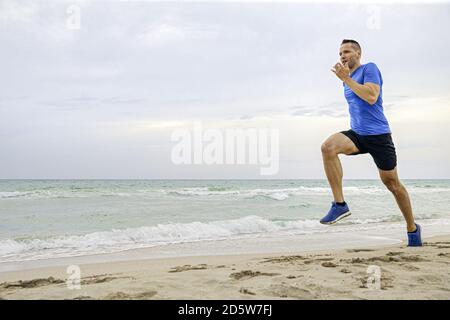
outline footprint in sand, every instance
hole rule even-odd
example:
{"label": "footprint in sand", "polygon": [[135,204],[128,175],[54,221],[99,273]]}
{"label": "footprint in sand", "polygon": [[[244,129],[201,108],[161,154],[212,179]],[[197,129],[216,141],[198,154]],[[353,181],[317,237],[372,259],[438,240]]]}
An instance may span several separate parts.
{"label": "footprint in sand", "polygon": [[143,292],[135,294],[129,294],[122,292],[117,292],[109,294],[102,299],[106,300],[133,300],[131,299],[142,300],[149,299],[157,294],[157,291],[145,291],[147,292]]}
{"label": "footprint in sand", "polygon": [[172,273],[188,271],[193,270],[203,270],[208,268],[207,264],[201,264],[197,265],[193,265],[195,266],[190,265],[186,265],[173,267],[172,266],[172,270],[168,271],[168,272]]}
{"label": "footprint in sand", "polygon": [[240,288],[239,292],[244,294],[255,295],[257,294],[245,288]]}
{"label": "footprint in sand", "polygon": [[324,262],[321,264],[323,267],[327,267],[329,268],[331,267],[334,268],[338,266],[334,263],[329,261],[328,261]]}
{"label": "footprint in sand", "polygon": [[266,295],[278,297],[283,298],[287,298],[308,299],[314,299],[316,296],[310,291],[306,289],[300,288],[295,286],[279,284],[274,284],[264,291]]}
{"label": "footprint in sand", "polygon": [[450,253],[446,252],[448,253],[441,253],[437,254],[438,256],[443,257],[450,258]]}
{"label": "footprint in sand", "polygon": [[126,276],[121,277],[106,275],[107,274],[103,275],[97,275],[86,277],[81,279],[81,285],[86,285],[102,283],[109,282],[118,279],[131,279],[135,280],[135,278],[133,277],[128,277],[130,276],[124,277]]}
{"label": "footprint in sand", "polygon": [[305,260],[306,259],[308,259],[306,257],[299,255],[293,255],[289,256],[284,256],[272,258],[273,257],[264,258],[265,261],[261,261],[261,263],[292,263]]}
{"label": "footprint in sand", "polygon": [[367,258],[362,258],[358,257],[349,259],[342,259],[339,261],[343,262],[347,262],[353,264],[369,264],[375,262],[383,262],[387,263],[396,262],[420,262],[429,261],[425,259],[418,255],[406,255],[394,253],[389,254],[389,253],[385,256],[378,256]]}
{"label": "footprint in sand", "polygon": [[278,273],[265,273],[257,271],[248,270],[244,270],[239,272],[229,274],[229,277],[235,280],[242,280],[251,278],[259,276],[272,276],[281,275]]}
{"label": "footprint in sand", "polygon": [[402,264],[404,263],[400,264],[401,266],[410,271],[415,271],[420,270],[420,268],[409,263],[407,264]]}
{"label": "footprint in sand", "polygon": [[5,289],[16,288],[33,288],[50,285],[54,284],[58,284],[65,283],[65,281],[61,279],[56,279],[52,277],[47,277],[49,278],[42,278],[30,280],[26,280],[24,281],[20,280],[16,282],[5,282],[0,284],[0,287]]}
{"label": "footprint in sand", "polygon": [[405,253],[403,252],[389,252],[385,255],[390,256],[397,256]]}
{"label": "footprint in sand", "polygon": [[421,275],[415,277],[417,283],[424,284],[441,284],[442,282],[442,280],[440,276],[436,275]]}
{"label": "footprint in sand", "polygon": [[335,259],[333,258],[317,258],[314,260],[321,261],[331,261]]}
{"label": "footprint in sand", "polygon": [[434,247],[438,249],[445,249],[450,248],[450,242],[440,241],[436,242],[431,242],[433,243],[425,242],[424,241],[423,246],[430,246]]}
{"label": "footprint in sand", "polygon": [[363,248],[359,249],[351,249],[345,250],[350,253],[366,252],[371,252],[376,250],[372,249],[368,249]]}
{"label": "footprint in sand", "polygon": [[[18,288],[33,288],[51,285],[56,284],[61,284],[67,281],[60,279],[56,279],[52,277],[44,278],[29,280],[22,281],[22,280],[15,282],[7,282],[0,284],[0,287],[5,289]],[[117,279],[125,278],[129,278],[134,279],[133,277],[116,277],[105,274],[101,275],[97,275],[86,277],[81,279],[81,285],[87,285],[108,282]]]}
{"label": "footprint in sand", "polygon": [[78,296],[72,299],[75,300],[90,300],[95,299],[90,296]]}
{"label": "footprint in sand", "polygon": [[345,273],[352,273],[352,271],[350,269],[346,268],[342,268],[341,270],[340,268],[340,272]]}
{"label": "footprint in sand", "polygon": [[404,262],[425,262],[430,260],[425,259],[418,255],[412,255],[408,256],[406,255],[402,255],[401,257],[400,255],[400,260]]}

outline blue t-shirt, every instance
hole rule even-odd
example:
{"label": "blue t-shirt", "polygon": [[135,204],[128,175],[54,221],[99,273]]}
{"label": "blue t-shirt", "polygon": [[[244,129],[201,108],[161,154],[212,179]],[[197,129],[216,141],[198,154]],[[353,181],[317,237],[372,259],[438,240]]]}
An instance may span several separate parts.
{"label": "blue t-shirt", "polygon": [[391,132],[388,122],[383,112],[382,99],[382,86],[383,82],[381,74],[375,63],[367,63],[360,66],[352,72],[351,77],[352,79],[360,84],[363,84],[368,82],[380,85],[380,94],[375,104],[371,105],[359,97],[343,82],[345,97],[349,105],[350,121],[350,126],[353,131],[360,135],[375,135],[389,133]]}

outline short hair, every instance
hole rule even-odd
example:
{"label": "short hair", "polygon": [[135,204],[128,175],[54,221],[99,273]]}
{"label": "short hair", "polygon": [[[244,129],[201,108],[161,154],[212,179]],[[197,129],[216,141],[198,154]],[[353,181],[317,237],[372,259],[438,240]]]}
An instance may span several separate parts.
{"label": "short hair", "polygon": [[362,52],[361,47],[357,41],[350,39],[343,39],[341,45],[342,45],[346,43],[351,43],[352,47],[355,49],[360,51],[361,54]]}

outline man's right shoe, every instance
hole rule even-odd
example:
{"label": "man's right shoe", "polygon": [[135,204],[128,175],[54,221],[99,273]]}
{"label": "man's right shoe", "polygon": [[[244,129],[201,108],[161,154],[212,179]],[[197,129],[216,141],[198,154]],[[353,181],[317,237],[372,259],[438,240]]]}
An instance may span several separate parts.
{"label": "man's right shoe", "polygon": [[351,215],[351,213],[347,204],[343,205],[345,206],[338,205],[333,201],[330,209],[326,216],[321,219],[320,223],[329,225],[333,224],[342,219]]}
{"label": "man's right shoe", "polygon": [[422,246],[421,230],[421,226],[417,224],[415,224],[416,226],[416,230],[413,232],[407,232],[408,238],[408,247],[418,247]]}

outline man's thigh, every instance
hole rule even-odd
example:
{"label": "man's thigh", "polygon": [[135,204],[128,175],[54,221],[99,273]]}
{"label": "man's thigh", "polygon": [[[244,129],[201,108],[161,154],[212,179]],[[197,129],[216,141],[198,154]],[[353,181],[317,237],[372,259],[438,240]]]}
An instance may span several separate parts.
{"label": "man's thigh", "polygon": [[345,154],[347,155],[358,154],[360,151],[352,140],[341,132],[338,132],[328,137],[324,144],[332,148],[339,154]]}

